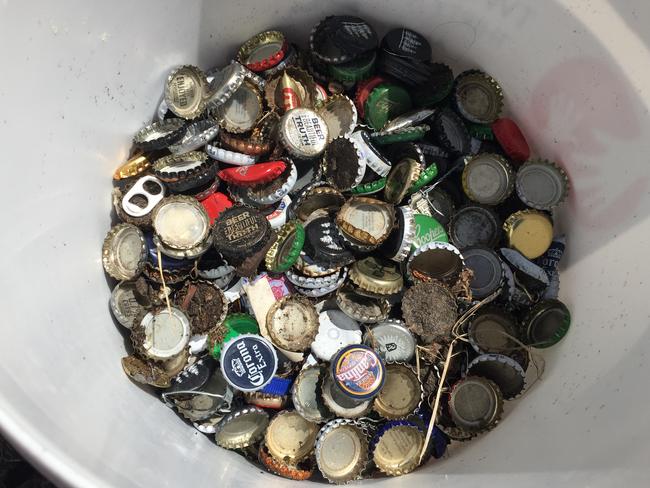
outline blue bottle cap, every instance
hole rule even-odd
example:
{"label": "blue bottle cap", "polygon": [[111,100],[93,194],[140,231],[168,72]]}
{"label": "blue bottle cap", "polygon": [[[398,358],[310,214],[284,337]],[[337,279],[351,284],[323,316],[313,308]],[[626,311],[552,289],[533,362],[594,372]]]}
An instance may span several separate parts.
{"label": "blue bottle cap", "polygon": [[284,396],[288,395],[290,390],[293,383],[293,378],[288,379],[277,377],[273,377],[271,381],[264,387],[259,392],[270,395],[279,396]]}
{"label": "blue bottle cap", "polygon": [[277,354],[271,343],[259,335],[245,334],[236,337],[227,342],[222,348],[221,355],[221,369],[224,377],[229,384],[239,390],[245,392],[258,391],[270,383],[276,372],[278,364]]}
{"label": "blue bottle cap", "polygon": [[[162,261],[162,268],[165,270],[188,269],[192,268],[194,264],[194,260],[180,259],[172,258],[161,253]],[[145,240],[147,247],[148,259],[156,269],[158,267],[158,256],[156,244],[154,243],[152,233],[145,233]]]}
{"label": "blue bottle cap", "polygon": [[385,367],[380,357],[375,350],[367,346],[354,344],[346,346],[339,350],[332,360],[331,365],[331,373],[335,384],[344,394],[354,399],[361,400],[372,398],[380,392],[385,380]]}

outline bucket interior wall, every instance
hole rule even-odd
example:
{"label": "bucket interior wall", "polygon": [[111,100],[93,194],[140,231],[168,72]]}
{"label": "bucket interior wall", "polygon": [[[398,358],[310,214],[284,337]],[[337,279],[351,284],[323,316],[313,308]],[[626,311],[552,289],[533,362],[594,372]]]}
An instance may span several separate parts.
{"label": "bucket interior wall", "polygon": [[573,328],[562,343],[545,353],[546,369],[543,380],[511,409],[498,429],[456,451],[449,459],[431,463],[406,478],[370,481],[372,485],[401,486],[411,483],[452,486],[612,486],[614,482],[639,484],[649,476],[650,426],[645,410],[650,396],[647,380],[650,264],[647,258],[649,239],[650,70],[648,66],[650,7],[645,1],[408,0],[301,1],[84,1],[48,2],[0,2],[0,58],[4,63],[0,87],[1,209],[3,229],[0,241],[1,296],[3,337],[0,343],[0,427],[37,466],[60,484],[83,487],[220,486],[285,486],[288,481],[260,472],[235,453],[222,450],[125,377],[119,364],[126,344],[109,316],[107,287],[100,261],[101,242],[110,224],[110,179],[114,168],[125,159],[132,134],[151,117],[158,102],[166,73],[175,65],[191,63],[206,69],[227,62],[244,39],[271,26],[283,29],[295,40],[304,42],[312,25],[326,14],[349,12],[366,18],[382,30],[403,24],[429,36],[436,59],[451,64],[455,70],[480,66],[502,82],[509,112],[520,122],[537,155],[563,163],[571,176],[572,195],[563,208],[560,226],[569,234],[560,293],[573,312]]}

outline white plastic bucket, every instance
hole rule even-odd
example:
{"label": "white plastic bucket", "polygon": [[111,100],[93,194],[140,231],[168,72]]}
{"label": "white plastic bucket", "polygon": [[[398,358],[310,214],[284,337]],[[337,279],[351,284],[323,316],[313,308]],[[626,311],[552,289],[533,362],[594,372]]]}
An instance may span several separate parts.
{"label": "white plastic bucket", "polygon": [[309,1],[122,1],[4,2],[0,3],[0,58],[4,64],[0,91],[0,121],[2,237],[0,241],[2,339],[0,343],[0,424],[3,431],[31,461],[59,484],[78,487],[285,486],[291,482],[260,472],[235,453],[221,450],[125,377],[119,364],[125,344],[109,318],[107,288],[100,261],[101,242],[109,226],[110,178],[115,167],[125,159],[132,134],[153,114],[166,73],[176,64],[195,63],[206,69],[226,61],[245,38],[271,26],[283,29],[295,40],[304,41],[311,26],[326,14],[347,12],[365,17],[379,28],[406,25],[429,36],[435,57],[458,69],[481,66],[502,82],[511,115],[519,121],[538,155],[562,162],[572,176],[572,193],[560,223],[569,234],[560,293],[574,314],[572,329],[563,342],[546,353],[547,367],[543,381],[514,407],[496,430],[456,451],[450,458],[429,464],[409,476],[369,483],[384,486],[646,486],[650,475],[650,423],[646,411],[650,395],[647,378],[650,271],[649,240],[650,71],[648,61],[650,6],[644,1],[401,0]]}

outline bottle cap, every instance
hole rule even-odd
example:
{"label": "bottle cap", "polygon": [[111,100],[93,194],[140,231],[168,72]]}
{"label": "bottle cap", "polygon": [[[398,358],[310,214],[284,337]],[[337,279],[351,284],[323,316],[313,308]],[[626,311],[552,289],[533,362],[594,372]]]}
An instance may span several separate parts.
{"label": "bottle cap", "polygon": [[379,200],[367,197],[356,196],[350,198],[341,208],[337,214],[336,223],[345,236],[364,245],[378,246],[387,239],[395,225],[395,210],[393,206]]}
{"label": "bottle cap", "polygon": [[264,71],[277,65],[285,56],[288,44],[283,33],[279,31],[266,31],[260,33],[249,39],[240,47],[237,57],[238,61],[244,65],[250,70],[256,72]]}
{"label": "bottle cap", "polygon": [[307,480],[312,477],[314,470],[313,462],[312,464],[308,458],[304,463],[299,463],[296,465],[276,459],[270,455],[264,442],[260,442],[258,457],[261,464],[269,471],[279,476],[289,479],[300,481]]}
{"label": "bottle cap", "polygon": [[373,459],[378,469],[389,476],[397,476],[406,474],[412,471],[418,466],[420,455],[425,439],[423,434],[415,425],[402,421],[393,421],[386,424],[379,430],[374,440]]}
{"label": "bottle cap", "polygon": [[297,67],[291,67],[279,72],[269,79],[265,88],[265,98],[270,109],[280,114],[284,113],[292,108],[304,107],[308,109],[315,106],[315,101],[317,97],[317,91],[316,84],[312,76],[306,71]]}
{"label": "bottle cap", "polygon": [[366,80],[360,81],[357,85],[354,100],[358,113],[363,118],[365,118],[365,103],[372,90],[381,84],[387,82],[387,80],[380,76],[374,76]]}
{"label": "bottle cap", "polygon": [[530,149],[525,137],[518,126],[512,119],[506,118],[499,118],[492,123],[491,128],[494,135],[508,157],[517,162],[525,162],[530,156]]}
{"label": "bottle cap", "polygon": [[210,108],[214,109],[227,102],[239,88],[246,78],[247,69],[236,61],[220,69],[213,72],[213,78],[209,85],[209,91],[207,101]]}
{"label": "bottle cap", "polygon": [[362,181],[366,171],[366,161],[363,157],[362,153],[355,142],[347,136],[335,138],[327,147],[323,159],[323,172],[327,181],[340,191],[347,191],[359,185]]}
{"label": "bottle cap", "polygon": [[383,127],[382,132],[386,134],[394,132],[399,130],[417,126],[421,124],[435,114],[435,110],[427,108],[417,108],[396,117],[391,120]]}
{"label": "bottle cap", "polygon": [[160,307],[147,312],[144,316],[137,317],[131,332],[131,337],[135,348],[141,355],[150,359],[160,361],[169,359],[179,354],[188,345],[191,331],[189,317],[176,307]]}
{"label": "bottle cap", "polygon": [[336,45],[345,52],[354,56],[358,56],[371,50],[376,49],[378,42],[378,37],[373,27],[366,21],[358,17],[345,15],[346,16],[332,16],[325,19],[330,27],[329,34]]}
{"label": "bottle cap", "polygon": [[369,295],[350,285],[338,289],[336,296],[336,301],[339,308],[347,315],[358,322],[365,323],[375,323],[386,319],[391,309],[390,303],[385,299]]}
{"label": "bottle cap", "polygon": [[226,195],[220,192],[216,192],[200,201],[201,204],[206,211],[209,217],[211,226],[214,225],[215,220],[220,216],[223,211],[233,206],[232,200]]}
{"label": "bottle cap", "polygon": [[418,248],[433,242],[437,242],[448,243],[448,237],[442,224],[436,219],[430,216],[418,213],[415,213],[413,217],[415,230],[410,250],[414,251]]}
{"label": "bottle cap", "polygon": [[271,381],[277,369],[278,361],[276,352],[272,344],[261,336],[250,334],[241,334],[226,342],[222,347],[220,360],[222,373],[229,384],[240,391],[246,392],[260,390]]}
{"label": "bottle cap", "polygon": [[495,247],[499,241],[501,236],[501,230],[497,215],[490,209],[477,205],[467,205],[457,210],[452,216],[449,226],[449,235],[452,242],[461,250],[468,247],[476,246]]}
{"label": "bottle cap", "polygon": [[294,352],[302,352],[309,348],[318,332],[319,324],[318,314],[310,301],[302,297],[294,295],[286,295],[272,305],[267,314],[266,325],[269,336],[272,342],[280,348]]}
{"label": "bottle cap", "polygon": [[354,261],[354,256],[344,245],[334,223],[329,217],[318,217],[307,224],[305,228],[306,235],[305,244],[305,250],[317,265],[327,268],[337,268],[348,264]]}
{"label": "bottle cap", "polygon": [[184,132],[181,138],[169,145],[169,151],[175,154],[180,154],[195,151],[211,141],[216,137],[219,132],[219,125],[217,121],[211,118],[205,118],[191,123],[184,128]]}
{"label": "bottle cap", "polygon": [[302,295],[313,298],[323,297],[327,295],[331,294],[337,290],[341,286],[345,280],[347,276],[347,272],[344,270],[343,274],[340,277],[335,283],[321,287],[317,288],[302,288],[298,286],[295,287],[296,291]]}
{"label": "bottle cap", "polygon": [[513,399],[521,393],[525,387],[525,372],[521,365],[514,359],[505,355],[492,353],[481,355],[473,359],[469,364],[467,368],[467,374],[486,378],[494,382],[499,388],[505,400]]}
{"label": "bottle cap", "polygon": [[465,118],[471,122],[481,124],[490,124],[498,118],[503,108],[503,94],[500,86],[496,80],[489,75],[479,70],[468,70],[458,75],[455,81],[454,92],[454,100],[459,113]]}
{"label": "bottle cap", "polygon": [[197,151],[194,151],[182,154],[174,154],[160,158],[153,163],[153,171],[157,178],[164,182],[169,189],[176,192],[186,191],[214,181],[217,168],[214,162],[208,159],[205,153]]}
{"label": "bottle cap", "polygon": [[569,329],[571,321],[571,317],[568,308],[561,301],[554,299],[546,299],[537,303],[529,312],[522,324],[526,334],[528,344],[536,348],[544,348],[549,347],[557,343],[565,336]]}
{"label": "bottle cap", "polygon": [[397,262],[401,262],[405,260],[409,253],[416,234],[416,223],[414,214],[411,208],[407,206],[398,207],[397,218],[397,225],[383,244],[380,250],[385,257]]}
{"label": "bottle cap", "polygon": [[452,419],[457,426],[464,430],[471,432],[484,432],[493,429],[501,418],[503,410],[503,398],[499,387],[492,381],[482,377],[474,376],[468,376],[453,385],[449,400],[449,409]]}
{"label": "bottle cap", "polygon": [[[285,275],[290,282],[299,287],[309,289],[314,289],[329,286],[337,282],[342,274],[342,270],[337,270],[333,273],[327,275],[314,277],[305,275],[290,269],[285,272]],[[345,268],[341,269],[345,271]]]}
{"label": "bottle cap", "polygon": [[309,187],[296,199],[291,212],[301,221],[306,221],[313,212],[319,209],[323,209],[329,212],[337,210],[345,203],[345,197],[337,190],[328,186],[316,186]]}
{"label": "bottle cap", "polygon": [[291,410],[286,410],[281,412],[272,419],[267,428],[264,440],[269,453],[276,459],[294,464],[308,457],[313,450],[316,437],[318,433],[318,427],[316,423],[306,420],[295,411]]}
{"label": "bottle cap", "polygon": [[215,370],[211,375],[206,383],[200,390],[188,391],[181,391],[173,393],[163,392],[163,398],[166,402],[174,405],[183,417],[193,422],[203,421],[230,409],[233,398],[233,392],[224,379],[220,371]]}
{"label": "bottle cap", "polygon": [[304,245],[305,237],[305,232],[303,226],[296,220],[292,220],[281,227],[278,232],[277,239],[266,254],[265,260],[265,264],[268,270],[274,272],[279,273],[288,271],[296,262]]}
{"label": "bottle cap", "polygon": [[293,161],[288,158],[279,158],[279,162],[284,162],[286,166],[285,170],[276,178],[269,182],[258,185],[254,187],[248,187],[244,190],[239,189],[238,194],[244,194],[246,199],[253,202],[258,206],[268,207],[277,203],[283,200],[295,186],[298,175],[297,169]]}
{"label": "bottle cap", "polygon": [[323,381],[322,393],[321,398],[328,409],[337,417],[354,419],[364,416],[370,412],[372,405],[372,400],[356,400],[345,394],[338,388],[334,386],[334,382],[330,374]]}
{"label": "bottle cap", "polygon": [[113,175],[113,180],[118,181],[138,176],[146,172],[151,166],[149,159],[144,155],[140,154],[132,157],[125,163],[116,169]]}
{"label": "bottle cap", "polygon": [[328,67],[329,76],[333,79],[345,83],[355,83],[358,81],[365,79],[371,75],[374,68],[377,56],[375,51],[370,51],[346,63],[340,64],[329,64]]}
{"label": "bottle cap", "polygon": [[149,124],[138,131],[133,138],[133,144],[143,151],[149,152],[165,148],[180,141],[183,137],[186,131],[185,120],[178,118],[171,118]]}
{"label": "bottle cap", "polygon": [[319,277],[330,276],[338,272],[343,268],[339,267],[330,268],[328,267],[323,267],[315,263],[314,260],[303,251],[297,261],[294,267],[303,274],[309,277]]}
{"label": "bottle cap", "polygon": [[267,80],[266,83],[273,77],[284,70],[295,67],[302,58],[302,54],[296,43],[289,43],[286,49],[286,53],[283,59],[276,65],[258,74]]}
{"label": "bottle cap", "polygon": [[550,217],[546,214],[542,212],[534,210],[523,210],[510,215],[503,224],[503,229],[506,235],[509,247],[513,248],[529,259],[534,259],[544,254],[551,244],[553,236],[553,224]]}
{"label": "bottle cap", "polygon": [[383,387],[381,391],[374,400],[373,409],[382,417],[388,419],[399,419],[404,418],[415,411],[424,399],[424,389],[415,370],[411,366],[401,363],[386,364],[386,379]]}
{"label": "bottle cap", "polygon": [[249,207],[239,205],[226,209],[215,222],[213,230],[214,247],[227,258],[241,259],[251,256],[261,250],[267,242],[271,231],[269,223],[265,216],[259,211]]}
{"label": "bottle cap", "polygon": [[353,102],[346,96],[341,94],[337,94],[330,97],[322,105],[317,112],[324,120],[328,128],[328,132],[330,141],[342,136],[346,136],[351,135],[357,124],[358,118],[357,110]]}
{"label": "bottle cap", "polygon": [[263,102],[262,97],[256,85],[249,81],[245,80],[231,96],[228,100],[216,107],[215,112],[220,122],[219,123],[222,128],[231,133],[244,133],[253,129],[263,114]]}
{"label": "bottle cap", "polygon": [[453,155],[461,155],[469,153],[470,147],[470,135],[463,121],[450,108],[443,108],[437,112],[433,120],[432,127],[438,141],[442,147]]}
{"label": "bottle cap", "polygon": [[137,277],[141,272],[144,266],[146,260],[147,250],[144,235],[140,229],[134,225],[126,223],[116,225],[110,229],[105,238],[102,248],[102,261],[105,271],[112,277],[118,280],[131,280]]}
{"label": "bottle cap", "polygon": [[208,339],[212,356],[216,359],[220,358],[223,345],[227,342],[234,338],[244,334],[259,334],[259,328],[258,324],[254,317],[245,313],[234,313],[227,315],[220,328],[211,330]]}
{"label": "bottle cap", "polygon": [[391,169],[391,162],[372,144],[370,136],[366,130],[359,130],[350,134],[350,139],[354,142],[357,149],[360,153],[363,160],[365,160],[367,167],[379,176],[384,177],[388,175]]}
{"label": "bottle cap", "polygon": [[180,251],[191,250],[205,242],[209,238],[210,230],[210,224],[208,214],[195,198],[181,195],[175,195],[169,197],[165,197],[155,209],[152,218],[156,236],[165,247]]}
{"label": "bottle cap", "polygon": [[426,80],[415,87],[412,93],[412,97],[415,104],[422,106],[433,106],[440,103],[447,98],[453,89],[454,81],[454,76],[450,67],[443,63],[427,63],[428,75]]}
{"label": "bottle cap", "polygon": [[366,291],[382,295],[391,295],[397,293],[403,289],[404,285],[403,277],[396,264],[370,256],[355,262],[350,269],[350,279],[360,288]]}
{"label": "bottle cap", "polygon": [[415,249],[411,254],[407,263],[407,273],[414,275],[421,276],[426,280],[434,279],[453,285],[458,279],[465,265],[465,262],[459,250],[454,246],[448,243],[434,241],[425,244]]}
{"label": "bottle cap", "polygon": [[519,168],[516,177],[516,186],[517,194],[523,203],[532,208],[543,210],[550,210],[557,206],[566,198],[569,188],[569,183],[567,175],[563,169],[553,162],[546,160],[533,160],[525,163]]}
{"label": "bottle cap", "polygon": [[253,164],[255,165],[234,167],[223,169],[218,172],[218,177],[230,184],[236,186],[247,187],[269,183],[277,178],[289,167],[285,161],[279,160]]}
{"label": "bottle cap", "polygon": [[117,187],[114,190],[114,205],[117,213],[124,219],[134,218],[132,223],[139,223],[144,226],[144,222],[150,225],[149,215],[154,208],[163,198],[166,192],[163,183],[157,178],[150,175],[146,175],[136,180],[123,196]]}
{"label": "bottle cap", "polygon": [[386,51],[397,56],[412,59],[423,62],[427,62],[431,60],[431,47],[428,41],[419,33],[407,28],[397,28],[388,32],[383,38],[381,42],[381,48]]}
{"label": "bottle cap", "polygon": [[195,281],[187,281],[183,287],[177,293],[175,297],[175,301],[191,320],[193,334],[200,334],[207,333],[209,330],[222,324],[225,319],[228,312],[228,302],[222,290],[214,284],[208,281],[202,280]]}
{"label": "bottle cap", "polygon": [[497,353],[509,355],[520,347],[511,339],[518,337],[517,329],[518,325],[514,317],[503,309],[499,307],[491,306],[481,308],[471,319],[467,327],[468,339],[473,348],[480,353]]}
{"label": "bottle cap", "polygon": [[123,370],[127,376],[137,383],[153,386],[157,388],[166,388],[170,386],[171,382],[170,376],[165,372],[163,368],[152,362],[144,360],[134,355],[122,357],[121,362]]}
{"label": "bottle cap", "polygon": [[504,201],[512,192],[514,188],[514,174],[510,165],[506,159],[496,154],[482,153],[467,159],[465,167],[462,174],[462,183],[465,194],[472,200],[478,203],[489,205],[496,205]]}
{"label": "bottle cap", "polygon": [[197,391],[204,389],[212,377],[218,365],[216,361],[208,356],[203,356],[190,365],[186,366],[174,379],[170,388],[162,393],[162,399],[169,405],[172,398],[178,394],[179,396],[185,393]]}
{"label": "bottle cap", "polygon": [[344,394],[356,400],[366,400],[379,394],[385,381],[385,367],[381,359],[373,349],[363,345],[348,345],[339,350],[331,359],[331,372],[334,383]]}
{"label": "bottle cap", "polygon": [[227,150],[223,148],[208,144],[205,148],[207,154],[212,158],[227,164],[238,166],[243,166],[255,164],[257,157],[242,153]]}
{"label": "bottle cap", "polygon": [[285,113],[280,122],[279,139],[289,153],[298,158],[314,158],[322,154],[327,145],[328,137],[328,129],[326,124],[322,117],[312,110],[304,107],[300,107],[289,111]]}
{"label": "bottle cap", "polygon": [[302,417],[311,422],[320,423],[324,422],[331,418],[332,414],[327,409],[321,399],[322,380],[327,373],[320,365],[311,365],[303,368],[299,373],[294,382],[292,390],[292,398],[295,409]]}
{"label": "bottle cap", "polygon": [[377,130],[382,129],[387,122],[411,109],[412,103],[408,91],[398,85],[388,83],[384,83],[374,88],[366,100],[364,108],[365,119],[371,127]]}
{"label": "bottle cap", "polygon": [[422,167],[417,159],[405,158],[398,162],[391,170],[387,178],[384,193],[384,199],[390,203],[398,204],[402,201],[410,189],[418,179],[422,171]]}
{"label": "bottle cap", "polygon": [[387,363],[400,361],[405,362],[409,362],[415,354],[417,344],[415,338],[402,321],[393,319],[389,319],[381,322],[368,329],[363,340],[364,344],[374,348]]}
{"label": "bottle cap", "polygon": [[448,341],[449,335],[458,317],[456,298],[447,286],[441,283],[433,282],[417,282],[404,293],[402,304],[402,310],[404,321],[409,329],[421,337],[424,344],[430,344],[436,341]]}
{"label": "bottle cap", "polygon": [[467,268],[472,269],[473,275],[470,284],[473,299],[477,300],[481,300],[493,294],[501,287],[504,277],[500,259],[496,252],[491,249],[483,247],[473,247],[463,250],[463,255]]}
{"label": "bottle cap", "polygon": [[131,281],[122,281],[113,288],[109,302],[110,307],[113,314],[116,319],[120,324],[128,329],[132,328],[135,318],[145,310],[145,305],[148,305],[147,300],[143,300],[143,298],[137,291],[135,282]]}
{"label": "bottle cap", "polygon": [[374,143],[384,146],[393,144],[417,141],[421,140],[430,130],[430,126],[425,124],[403,128],[396,129],[389,132],[384,130],[372,134],[372,139]]}
{"label": "bottle cap", "polygon": [[340,45],[340,41],[336,42],[334,38],[339,26],[332,15],[322,20],[312,28],[309,39],[309,48],[312,55],[319,61],[329,64],[339,64],[351,61],[356,55],[356,51],[349,52]]}
{"label": "bottle cap", "polygon": [[[220,136],[220,142],[225,148],[235,152],[254,157],[255,158],[270,153],[273,148],[275,143],[275,139],[261,134],[256,136],[253,128],[253,133],[249,136],[237,136],[226,131],[221,131]],[[277,117],[274,112],[265,112],[268,114],[273,114]],[[256,127],[259,127],[263,121],[260,121]]]}
{"label": "bottle cap", "polygon": [[313,354],[318,358],[324,361],[330,361],[333,355],[343,347],[347,345],[361,343],[361,332],[358,323],[339,310],[330,310],[319,313],[319,328],[318,333],[311,346]]}
{"label": "bottle cap", "polygon": [[407,194],[411,194],[421,189],[433,181],[433,180],[438,174],[438,168],[436,163],[432,163],[423,170],[418,178],[408,191]]}
{"label": "bottle cap", "polygon": [[269,417],[267,413],[260,408],[253,406],[245,406],[229,414],[216,426],[215,439],[216,443],[221,447],[228,449],[241,449],[254,444],[258,441],[263,438],[265,430],[269,424]]}
{"label": "bottle cap", "polygon": [[315,450],[316,461],[319,469],[324,477],[331,483],[344,484],[360,477],[368,462],[369,449],[368,438],[354,422],[341,419],[336,419],[323,426],[318,435]]}
{"label": "bottle cap", "polygon": [[188,65],[184,65],[172,71],[168,76],[165,86],[164,93],[165,101],[168,107],[175,115],[184,119],[194,119],[200,116],[205,109],[206,104],[205,99],[206,92],[208,91],[208,83],[205,73],[196,66]]}

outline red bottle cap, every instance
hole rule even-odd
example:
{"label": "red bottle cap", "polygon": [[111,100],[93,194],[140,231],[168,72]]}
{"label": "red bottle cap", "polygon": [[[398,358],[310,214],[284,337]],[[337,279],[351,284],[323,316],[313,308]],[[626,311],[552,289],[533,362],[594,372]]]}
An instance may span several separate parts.
{"label": "red bottle cap", "polygon": [[523,134],[515,122],[508,118],[500,118],[493,122],[491,127],[495,137],[503,149],[510,158],[517,162],[522,162],[528,160],[530,156],[530,148]]}
{"label": "red bottle cap", "polygon": [[207,212],[210,219],[210,225],[214,225],[214,222],[223,211],[233,206],[233,201],[226,195],[220,192],[215,192],[206,198],[200,201],[201,204]]}
{"label": "red bottle cap", "polygon": [[286,168],[286,163],[280,160],[253,164],[253,165],[234,167],[220,170],[218,173],[219,178],[228,183],[236,186],[247,187],[270,182],[282,174]]}
{"label": "red bottle cap", "polygon": [[355,98],[355,104],[360,118],[364,118],[364,106],[367,99],[371,92],[375,88],[380,84],[386,82],[386,79],[380,76],[375,76],[366,80],[359,82],[356,93]]}

